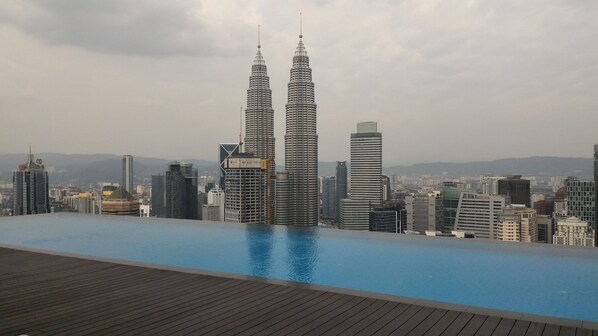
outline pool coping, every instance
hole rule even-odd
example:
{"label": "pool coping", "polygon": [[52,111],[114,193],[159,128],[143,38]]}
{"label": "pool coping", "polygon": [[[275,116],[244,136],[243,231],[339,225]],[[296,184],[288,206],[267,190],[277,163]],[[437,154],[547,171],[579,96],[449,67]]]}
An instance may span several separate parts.
{"label": "pool coping", "polygon": [[89,256],[75,253],[54,251],[8,244],[0,243],[0,247],[11,249],[44,254],[75,258],[133,266],[195,274],[210,276],[252,281],[271,284],[330,292],[408,304],[418,305],[433,308],[450,310],[474,314],[488,315],[502,318],[506,318],[578,328],[598,330],[598,322],[555,317],[525,313],[521,313],[503,310],[458,304],[387,294],[330,286],[267,278],[231,273],[164,265],[93,256]]}

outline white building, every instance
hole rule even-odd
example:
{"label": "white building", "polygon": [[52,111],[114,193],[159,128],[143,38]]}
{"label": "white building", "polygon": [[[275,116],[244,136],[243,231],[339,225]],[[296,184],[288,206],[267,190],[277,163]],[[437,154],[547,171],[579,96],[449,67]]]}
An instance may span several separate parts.
{"label": "white building", "polygon": [[[221,189],[219,187],[215,187],[208,192],[207,197],[207,205],[217,207],[218,211],[218,216],[215,218],[210,218],[204,217],[204,219],[219,221],[225,221],[225,192]],[[214,210],[210,209],[209,211],[213,212]],[[202,211],[202,217],[204,214],[203,210]],[[203,209],[205,209],[206,209],[204,205]],[[214,216],[209,216],[212,217]]]}
{"label": "white building", "polygon": [[502,211],[502,209],[505,205],[505,199],[503,196],[495,195],[479,194],[463,192],[460,196],[455,222],[455,231],[466,231],[475,233],[475,238],[483,238],[496,239],[497,226],[498,222],[498,216]]}
{"label": "white building", "polygon": [[481,176],[480,179],[481,190],[480,190],[482,194],[494,195],[498,195],[498,181],[502,179],[505,179],[505,177],[497,176]]}
{"label": "white building", "polygon": [[584,246],[591,247],[595,245],[593,233],[588,227],[588,223],[586,221],[582,221],[576,217],[570,217],[566,219],[559,219],[557,222],[557,230],[553,237],[553,244],[577,246]]}
{"label": "white building", "polygon": [[382,203],[382,134],[377,131],[377,122],[362,122],[357,124],[357,132],[351,134],[351,142],[350,146],[351,154],[351,190],[350,199],[341,199],[341,221],[340,225],[341,229],[354,230],[369,230],[369,214],[371,207]]}

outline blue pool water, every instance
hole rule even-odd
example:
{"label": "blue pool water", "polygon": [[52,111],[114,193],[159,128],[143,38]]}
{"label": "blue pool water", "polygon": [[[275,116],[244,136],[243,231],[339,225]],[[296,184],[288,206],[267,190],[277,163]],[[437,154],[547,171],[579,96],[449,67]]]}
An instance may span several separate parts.
{"label": "blue pool water", "polygon": [[496,242],[410,236],[362,232],[346,232],[329,229],[255,226],[225,223],[62,214],[0,218],[0,243],[32,248],[133,261],[302,282],[517,312],[598,322],[598,249],[565,248],[539,244],[513,244]]}

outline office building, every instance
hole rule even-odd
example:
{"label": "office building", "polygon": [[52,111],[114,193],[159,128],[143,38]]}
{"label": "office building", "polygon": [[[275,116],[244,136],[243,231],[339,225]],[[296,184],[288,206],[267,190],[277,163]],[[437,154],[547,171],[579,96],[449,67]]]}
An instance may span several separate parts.
{"label": "office building", "polygon": [[498,216],[502,211],[506,204],[505,197],[498,195],[492,195],[478,194],[467,192],[462,192],[460,196],[455,222],[455,231],[471,232],[474,233],[476,238],[481,238],[496,239],[496,229],[498,222]]}
{"label": "office building", "polygon": [[165,190],[165,175],[163,174],[151,175],[151,212],[152,216],[159,217],[166,217],[165,198],[166,197]]}
{"label": "office building", "polygon": [[422,192],[411,195],[405,196],[405,206],[407,214],[407,233],[412,233],[425,234],[426,231],[432,231],[434,232],[443,230],[442,209],[442,202],[441,193],[438,191],[432,191],[430,192]]}
{"label": "office building", "polygon": [[378,232],[401,233],[405,233],[405,228],[403,224],[407,222],[407,217],[405,209],[405,203],[401,201],[386,201],[381,205],[373,206],[369,214],[369,230]]}
{"label": "office building", "polygon": [[122,185],[127,192],[131,194],[135,192],[133,185],[133,156],[129,155],[123,155],[122,160]]}
{"label": "office building", "polygon": [[266,184],[265,183],[268,173],[266,160],[259,158],[247,153],[231,157],[227,160],[225,167],[226,173],[225,186],[226,190],[225,195],[225,221],[253,224],[267,224]]}
{"label": "office building", "polygon": [[[205,219],[217,221],[225,221],[225,193],[221,188],[215,187],[208,192],[207,197],[207,205],[211,207],[209,209],[210,213],[207,218],[202,218]],[[212,214],[214,206],[218,211],[218,215],[216,217]],[[202,208],[205,209],[207,208],[205,207]],[[203,214],[203,209],[201,213]]]}
{"label": "office building", "polygon": [[498,180],[498,194],[504,196],[508,204],[519,204],[524,205],[529,208],[531,207],[530,188],[530,181],[526,179],[522,179],[520,175],[510,175],[505,178]]}
{"label": "office building", "polygon": [[329,221],[334,220],[336,215],[336,177],[322,177],[321,180],[321,219]]}
{"label": "office building", "polygon": [[204,204],[206,205],[202,205],[202,220],[215,221],[224,221],[220,219],[221,217],[221,212],[223,208],[224,210],[224,205],[220,206],[218,205],[208,204]]}
{"label": "office building", "polygon": [[587,222],[590,228],[594,228],[595,216],[595,183],[591,180],[580,180],[576,177],[568,177],[565,181],[565,197],[567,209],[566,215],[569,217],[573,216],[583,221]]}
{"label": "office building", "polygon": [[340,223],[340,216],[341,208],[340,204],[342,199],[347,198],[348,194],[347,185],[348,179],[347,172],[347,168],[346,161],[337,161],[337,164],[335,174],[336,185],[335,188],[336,193],[335,198],[335,221],[337,224]]}
{"label": "office building", "polygon": [[262,55],[258,31],[258,39],[257,52],[252,67],[247,94],[247,107],[245,111],[245,152],[252,154],[261,159],[265,162],[267,173],[265,180],[265,191],[263,208],[266,214],[261,222],[265,224],[272,224],[274,220],[274,212],[275,202],[274,198],[275,190],[275,148],[274,125],[274,111],[272,107],[272,92],[270,88],[266,65]]}
{"label": "office building", "polygon": [[340,228],[348,230],[369,230],[369,213],[373,206],[378,206],[382,204],[382,134],[377,131],[377,122],[362,122],[357,124],[357,132],[351,134],[351,143],[350,147],[351,155],[351,189],[350,198],[341,200],[341,219]]}
{"label": "office building", "polygon": [[102,203],[102,215],[109,215],[132,216],[139,216],[139,212],[140,202],[129,193],[123,186],[119,186],[108,196],[104,200]]}
{"label": "office building", "polygon": [[198,208],[197,197],[198,192],[197,185],[197,170],[192,168],[192,164],[179,162],[176,161],[169,164],[168,169],[164,176],[164,194],[165,218],[192,219],[197,219],[199,214]]}
{"label": "office building", "polygon": [[594,191],[595,189],[594,198],[594,208],[595,212],[594,217],[594,229],[595,237],[594,235],[595,246],[598,246],[598,144],[594,144],[594,187],[595,185]]}
{"label": "office building", "polygon": [[529,243],[538,241],[538,231],[537,214],[535,210],[527,208],[521,205],[507,205],[498,216],[498,224],[496,228],[496,239],[507,241],[527,242]]}
{"label": "office building", "polygon": [[571,217],[564,219],[559,219],[557,222],[557,228],[553,238],[553,244],[590,247],[595,246],[594,235],[587,222],[583,221],[576,217]]}
{"label": "office building", "polygon": [[310,226],[317,225],[319,209],[318,184],[318,138],[316,124],[316,106],[314,98],[314,84],[312,80],[312,71],[309,65],[309,59],[302,39],[303,35],[299,34],[299,42],[293,58],[293,63],[290,73],[290,81],[288,85],[288,100],[286,106],[285,162],[285,169],[288,174],[288,217],[286,221],[287,225],[302,226]]}
{"label": "office building", "polygon": [[[218,145],[219,159],[219,188],[224,189],[224,182],[226,173],[225,170],[225,163],[228,158],[235,155],[239,154],[239,143],[221,143]],[[207,180],[203,184],[205,187]],[[208,190],[206,193],[210,191]]]}
{"label": "office building", "polygon": [[13,216],[24,215],[50,213],[49,182],[48,173],[43,164],[42,160],[38,159],[34,161],[34,157],[30,149],[27,162],[18,166],[18,170],[13,171],[13,189],[12,194],[13,206],[12,210]]}
{"label": "office building", "polygon": [[391,183],[390,178],[386,175],[382,174],[384,175],[381,175],[382,183],[382,197],[383,201],[387,201],[391,200],[392,192]]}
{"label": "office building", "polygon": [[282,225],[287,225],[288,215],[289,184],[287,172],[276,172],[275,193],[275,224]]}
{"label": "office building", "polygon": [[458,207],[460,196],[462,192],[473,192],[470,190],[465,188],[460,184],[455,183],[450,181],[448,182],[443,182],[443,186],[441,194],[442,210],[442,218],[443,222],[442,227],[442,233],[450,234],[454,230],[455,226],[456,215]]}
{"label": "office building", "polygon": [[539,214],[537,216],[538,235],[537,240],[538,243],[545,243],[552,244],[553,240],[553,232],[552,234],[553,221],[552,216]]}
{"label": "office building", "polygon": [[77,212],[82,213],[92,214],[96,213],[96,198],[94,194],[89,192],[84,192],[86,193],[79,193],[78,198]]}
{"label": "office building", "polygon": [[480,186],[481,184],[480,192],[481,194],[496,195],[498,194],[498,181],[504,179],[506,177],[489,175],[485,175],[480,177]]}

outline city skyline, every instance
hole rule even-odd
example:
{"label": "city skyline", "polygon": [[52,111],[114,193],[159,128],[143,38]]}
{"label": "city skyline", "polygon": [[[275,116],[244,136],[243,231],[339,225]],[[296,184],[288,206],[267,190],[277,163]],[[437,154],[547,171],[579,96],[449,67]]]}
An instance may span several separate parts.
{"label": "city skyline", "polygon": [[[305,29],[317,85],[319,152],[321,161],[347,160],[349,153],[347,141],[356,121],[377,120],[389,143],[410,144],[398,150],[390,146],[384,148],[385,165],[443,161],[456,162],[537,155],[587,157],[587,145],[598,142],[592,128],[598,121],[598,99],[593,92],[598,83],[594,61],[598,56],[592,33],[598,26],[593,20],[598,6],[593,2],[554,3],[538,2],[471,2],[460,4],[402,2],[398,4],[354,1],[349,6],[335,2],[316,2],[280,4],[172,2],[66,3],[25,1],[0,3],[0,38],[12,47],[0,50],[0,75],[10,84],[0,91],[0,111],[5,119],[0,128],[0,153],[20,152],[20,143],[36,144],[36,152],[111,153],[127,152],[135,156],[157,156],[172,159],[193,157],[216,161],[213,149],[219,142],[234,142],[238,136],[238,127],[218,128],[213,125],[238,125],[238,108],[244,104],[247,81],[247,59],[255,54],[255,28],[262,25],[262,45],[269,61],[278,157],[283,158],[284,108],[288,63],[298,29],[299,11],[304,13]],[[546,146],[546,135],[559,134],[558,146]],[[510,123],[508,136],[501,131],[501,123]],[[575,122],[562,123],[564,117]],[[453,148],[463,148],[458,155]],[[438,138],[450,139],[439,143]]]}

